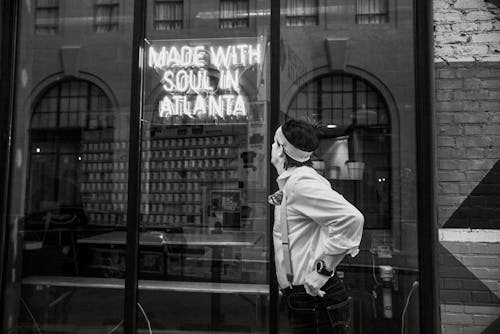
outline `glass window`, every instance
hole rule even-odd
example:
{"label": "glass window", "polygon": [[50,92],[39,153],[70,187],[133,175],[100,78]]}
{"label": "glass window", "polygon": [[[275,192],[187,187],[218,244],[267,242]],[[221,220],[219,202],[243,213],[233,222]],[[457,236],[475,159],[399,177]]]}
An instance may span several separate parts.
{"label": "glass window", "polygon": [[[322,142],[336,141],[332,149],[325,148],[323,158],[328,162],[329,170],[324,173],[329,175],[335,188],[339,190],[365,214],[365,228],[389,228],[391,223],[389,218],[390,212],[391,195],[389,191],[391,187],[390,177],[385,173],[390,169],[391,154],[389,141],[391,130],[386,102],[379,92],[363,79],[349,75],[334,74],[315,79],[300,90],[292,101],[286,116],[294,118],[300,118],[304,117],[315,120],[326,126]],[[363,182],[358,190],[349,186],[350,175],[346,162],[357,159],[363,161],[365,165]],[[338,150],[342,148],[344,143],[351,148],[348,155],[344,156],[343,162],[338,157]],[[338,140],[338,133],[342,133],[342,139]],[[350,135],[349,139],[345,139],[344,135]]]}
{"label": "glass window", "polygon": [[117,31],[119,26],[119,18],[118,20],[119,12],[119,0],[96,0],[95,5],[95,32],[106,32]]}
{"label": "glass window", "polygon": [[155,0],[154,15],[154,30],[175,30],[183,28],[184,14],[184,1],[172,0]]}
{"label": "glass window", "polygon": [[[332,20],[313,29],[282,29],[280,45],[280,123],[289,118],[307,120],[317,125],[321,133],[319,146],[312,155],[312,165],[337,191],[361,211],[365,219],[363,235],[358,255],[353,258],[347,255],[336,268],[338,277],[343,281],[352,304],[351,333],[379,333],[390,332],[419,333],[419,300],[415,290],[419,276],[417,237],[416,152],[413,43],[401,43],[414,38],[412,0],[396,3],[400,15],[396,30],[386,34],[379,31],[359,31],[358,21],[342,18],[339,3],[323,1],[324,7],[318,5]],[[357,1],[358,4],[371,4],[366,7],[352,6],[359,13],[387,13],[386,1]],[[294,1],[282,2],[282,22],[289,22],[289,7]],[[342,29],[329,24],[335,17],[344,22]],[[288,332],[287,320],[280,323],[280,331]],[[379,19],[367,18],[368,22],[386,22]],[[346,5],[345,12],[349,11],[351,7]],[[283,311],[282,320],[288,316]]]}
{"label": "glass window", "polygon": [[35,19],[35,33],[41,35],[50,35],[58,33],[59,23],[59,0],[36,0]]}
{"label": "glass window", "polygon": [[357,24],[376,24],[385,23],[389,22],[389,9],[388,0],[356,0],[356,14],[355,16]]}
{"label": "glass window", "polygon": [[318,0],[286,0],[286,25],[293,27],[308,26],[317,25],[319,22],[319,13]]}
{"label": "glass window", "polygon": [[[269,145],[268,76],[269,55],[266,46],[268,40],[269,16],[258,17],[255,31],[241,33],[237,30],[218,29],[221,17],[228,18],[223,27],[236,28],[244,20],[248,24],[249,1],[190,1],[190,16],[193,20],[184,32],[191,38],[179,39],[154,38],[155,34],[147,35],[147,47],[145,56],[144,111],[142,131],[140,224],[141,230],[139,277],[150,282],[151,288],[144,285],[139,292],[139,300],[146,314],[156,314],[151,330],[215,332],[266,332],[268,327],[267,314],[269,310],[269,216],[267,200],[268,188]],[[255,3],[261,13],[269,10],[269,1]]]}
{"label": "glass window", "polygon": [[[126,226],[129,129],[128,117],[131,85],[130,62],[109,55],[123,54],[132,55],[132,5],[125,21],[118,16],[117,1],[67,1],[68,6],[59,6],[58,1],[40,1],[36,2],[36,15],[32,14],[35,1],[20,1],[19,6],[16,59],[20,60],[16,69],[15,102],[12,146],[18,159],[12,166],[9,181],[8,215],[5,266],[6,280],[3,303],[2,333],[105,332],[118,332],[123,323],[124,275],[124,247],[107,244],[89,244],[87,238],[106,233],[123,232]],[[92,5],[96,5],[99,29],[113,29],[111,25],[121,23],[124,29],[119,38],[100,36],[98,40],[91,36],[82,35],[82,31],[92,31],[95,23],[88,18],[92,11]],[[65,32],[50,43],[37,32],[54,33],[60,28]],[[59,17],[71,18],[58,22]],[[35,24],[36,35],[31,28]]]}
{"label": "glass window", "polygon": [[249,0],[220,0],[220,14],[219,27],[223,29],[241,28],[245,28],[249,26]]}

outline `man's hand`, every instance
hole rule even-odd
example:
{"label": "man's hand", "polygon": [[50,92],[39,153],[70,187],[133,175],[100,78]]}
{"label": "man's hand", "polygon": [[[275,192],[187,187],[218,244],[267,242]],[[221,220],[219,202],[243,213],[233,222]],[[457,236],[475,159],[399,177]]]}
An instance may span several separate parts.
{"label": "man's hand", "polygon": [[315,271],[311,271],[310,273],[306,275],[305,281],[304,283],[305,289],[308,294],[312,296],[317,296],[322,297],[326,294],[325,293],[324,291],[320,290],[325,284],[329,279],[331,277],[325,276],[320,274]]}

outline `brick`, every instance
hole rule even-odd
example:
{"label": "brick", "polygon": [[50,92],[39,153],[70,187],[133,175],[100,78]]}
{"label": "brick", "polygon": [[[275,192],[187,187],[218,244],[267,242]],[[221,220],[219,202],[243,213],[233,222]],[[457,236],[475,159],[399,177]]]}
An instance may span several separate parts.
{"label": "brick", "polygon": [[477,78],[466,78],[468,79],[464,79],[464,83],[463,84],[466,89],[476,89],[481,88],[481,86],[482,80]]}
{"label": "brick", "polygon": [[467,9],[477,9],[479,6],[477,0],[457,0],[454,4],[453,6],[454,8]]}
{"label": "brick", "polygon": [[[439,159],[438,162],[439,169],[444,170],[459,170],[461,166],[461,162],[459,160],[453,159]],[[458,187],[457,190],[458,192]]]}
{"label": "brick", "polygon": [[465,173],[467,182],[468,181],[472,181],[479,182],[483,179],[486,174],[486,171],[466,171]]}
{"label": "brick", "polygon": [[[453,123],[454,119],[454,113],[442,112],[438,112],[436,116],[437,124],[446,124]],[[500,119],[500,113],[499,116],[499,121]]]}
{"label": "brick", "polygon": [[438,179],[440,182],[447,181],[465,181],[465,174],[461,172],[457,172],[439,171],[438,174]]}
{"label": "brick", "polygon": [[[500,100],[500,91],[489,91],[488,97],[486,98],[490,99],[495,100]],[[500,102],[499,104],[499,109],[500,107]]]}
{"label": "brick", "polygon": [[448,101],[452,100],[453,96],[453,92],[451,91],[437,91],[436,94],[436,101]]}
{"label": "brick", "polygon": [[480,279],[495,279],[499,277],[500,277],[500,268],[475,268],[471,270],[475,276],[479,278]]}
{"label": "brick", "polygon": [[456,78],[456,71],[452,69],[446,68],[444,69],[439,69],[436,74],[438,78],[444,78],[448,79],[452,78]]}
{"label": "brick", "polygon": [[475,136],[463,136],[456,139],[458,148],[459,147],[487,147],[493,143],[491,142],[493,142],[491,137]]}
{"label": "brick", "polygon": [[440,158],[464,158],[466,157],[466,153],[463,149],[459,149],[447,147],[438,147],[437,150],[437,156]]}
{"label": "brick", "polygon": [[442,312],[457,313],[463,313],[464,311],[464,306],[462,305],[444,304],[441,304],[441,310]]}
{"label": "brick", "polygon": [[461,45],[459,49],[458,50],[461,54],[474,55],[483,55],[487,53],[488,51],[488,45],[474,44],[468,44],[466,45]]}
{"label": "brick", "polygon": [[470,37],[465,34],[461,33],[455,33],[457,32],[453,33],[443,33],[440,37],[440,39],[441,43],[450,44],[463,44],[468,42]]}
{"label": "brick", "polygon": [[498,116],[497,114],[499,110],[499,104],[498,102],[490,101],[480,101],[480,109],[485,112],[489,112],[493,114],[487,114],[489,115],[487,116],[492,118],[487,121],[493,121],[498,120]]}
{"label": "brick", "polygon": [[467,135],[480,135],[482,132],[482,125],[465,125],[464,128],[464,134]]}
{"label": "brick", "polygon": [[500,314],[500,307],[496,306],[482,306],[464,305],[464,309],[465,313],[470,314],[481,314],[492,315],[496,315]]}
{"label": "brick", "polygon": [[457,113],[455,116],[455,121],[458,123],[484,123],[488,122],[489,118],[489,117],[488,113],[484,112],[465,112],[463,113]]}
{"label": "brick", "polygon": [[443,282],[444,283],[443,286],[445,289],[461,289],[462,287],[462,280],[458,279],[444,279]]}
{"label": "brick", "polygon": [[453,91],[453,99],[456,100],[473,100],[485,98],[488,98],[489,94],[489,90],[455,90],[457,91]]}
{"label": "brick", "polygon": [[485,155],[485,149],[483,148],[468,148],[467,147],[465,156],[469,158],[483,158]]}
{"label": "brick", "polygon": [[463,162],[465,164],[463,164],[467,170],[484,170],[488,171],[492,168],[496,161],[495,161],[491,159],[470,159]]}
{"label": "brick", "polygon": [[484,290],[484,286],[481,281],[477,280],[472,280],[464,279],[462,283],[463,283],[463,289],[466,290],[472,290],[476,291],[480,290]]}
{"label": "brick", "polygon": [[500,88],[500,79],[495,79],[496,78],[492,79],[485,79],[481,80],[481,87],[486,88]]}
{"label": "brick", "polygon": [[500,34],[492,32],[493,33],[487,33],[475,34],[471,36],[471,42],[474,43],[491,43],[500,42]]}
{"label": "brick", "polygon": [[473,11],[466,13],[464,16],[464,20],[467,21],[471,21],[490,20],[495,19],[495,15],[491,13],[484,11]]}
{"label": "brick", "polygon": [[487,326],[494,322],[498,317],[497,315],[473,315],[473,324],[476,325],[485,325]]}
{"label": "brick", "polygon": [[[500,281],[498,280],[483,280],[482,282],[487,288],[498,296],[500,291]],[[500,315],[500,312],[499,313]]]}
{"label": "brick", "polygon": [[444,12],[445,11],[441,12],[434,13],[434,21],[441,23],[452,22],[458,22],[463,21],[461,13],[448,11]]}
{"label": "brick", "polygon": [[463,334],[463,326],[458,325],[444,324],[442,326],[442,334]]}
{"label": "brick", "polygon": [[434,0],[433,3],[433,8],[436,12],[437,11],[441,9],[446,9],[450,7],[450,5],[447,1],[439,0]]}
{"label": "brick", "polygon": [[472,291],[471,294],[471,299],[473,302],[482,303],[486,303],[486,304],[491,302],[490,294],[489,292],[479,291]]}
{"label": "brick", "polygon": [[500,258],[497,256],[489,256],[473,255],[475,256],[464,255],[462,258],[461,262],[465,265],[470,266],[475,266],[496,267],[500,267]]}
{"label": "brick", "polygon": [[481,31],[489,31],[494,30],[494,26],[493,22],[479,22],[478,26],[478,30]]}
{"label": "brick", "polygon": [[[500,134],[500,124],[495,124],[491,125],[484,125],[482,128],[482,134],[485,135],[493,135]],[[500,109],[500,106],[499,107]]]}
{"label": "brick", "polygon": [[455,23],[451,25],[452,30],[456,32],[473,31],[479,30],[478,29],[478,24],[474,22],[458,22],[460,23]]}
{"label": "brick", "polygon": [[455,324],[468,325],[472,325],[473,322],[472,315],[466,314],[445,313],[441,315],[441,320],[443,324]]}
{"label": "brick", "polygon": [[454,242],[441,242],[442,245],[450,252],[454,254],[466,254],[470,253],[470,244],[468,243]]}
{"label": "brick", "polygon": [[456,196],[446,195],[442,195],[438,197],[437,201],[438,205],[443,205],[456,206],[460,205],[463,201],[464,200],[463,196]]}
{"label": "brick", "polygon": [[473,243],[469,245],[470,253],[473,254],[500,254],[500,243],[493,244],[489,243]]}
{"label": "brick", "polygon": [[[457,135],[462,135],[463,133],[463,128],[460,126],[455,124],[451,124],[449,125],[440,125],[438,129],[438,134],[441,135],[446,135],[450,136]],[[456,114],[455,116],[455,120],[457,123]],[[461,122],[464,123],[466,122]]]}
{"label": "brick", "polygon": [[469,195],[473,189],[477,186],[477,182],[461,182],[459,185],[459,194],[462,195]]}
{"label": "brick", "polygon": [[444,33],[448,33],[453,31],[451,25],[452,24],[437,24],[439,25],[435,25],[435,30],[434,30],[437,35],[443,34]]}
{"label": "brick", "polygon": [[499,69],[489,68],[483,68],[476,71],[475,72],[475,76],[479,78],[483,78],[500,77],[500,71]]}
{"label": "brick", "polygon": [[437,81],[437,85],[436,85],[438,89],[458,89],[462,88],[464,84],[464,80],[456,78],[452,79],[440,79]]}
{"label": "brick", "polygon": [[486,328],[485,326],[464,326],[463,329],[463,334],[482,334]]}
{"label": "brick", "polygon": [[451,136],[439,136],[437,139],[437,145],[441,147],[454,147],[456,146],[456,142],[455,137]]}

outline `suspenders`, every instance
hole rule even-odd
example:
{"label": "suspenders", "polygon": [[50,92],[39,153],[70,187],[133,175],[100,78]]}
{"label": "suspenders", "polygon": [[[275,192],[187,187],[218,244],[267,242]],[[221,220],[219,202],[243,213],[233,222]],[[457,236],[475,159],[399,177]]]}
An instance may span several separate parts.
{"label": "suspenders", "polygon": [[287,214],[287,199],[285,189],[283,189],[283,196],[280,207],[280,224],[282,245],[283,249],[284,261],[286,272],[287,279],[290,286],[292,286],[293,278],[293,274],[290,254],[289,241],[288,225]]}

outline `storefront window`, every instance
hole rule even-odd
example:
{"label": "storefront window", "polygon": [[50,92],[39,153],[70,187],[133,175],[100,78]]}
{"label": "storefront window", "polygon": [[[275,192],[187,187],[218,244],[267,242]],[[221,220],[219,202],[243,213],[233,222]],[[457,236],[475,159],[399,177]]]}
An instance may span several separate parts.
{"label": "storefront window", "polygon": [[[133,14],[128,6],[128,12],[119,16],[119,1],[20,1],[16,80],[16,102],[13,144],[13,153],[16,157],[11,167],[8,230],[6,283],[2,333],[92,332],[96,330],[108,332],[116,326],[120,327],[123,319],[124,251],[118,248],[109,251],[109,245],[97,244],[87,248],[85,238],[123,229],[126,225],[129,128],[128,109],[130,88],[132,19]],[[93,32],[116,31],[120,24],[122,38],[108,37]]]}
{"label": "storefront window", "polygon": [[[332,187],[360,209],[366,219],[359,255],[345,258],[336,271],[351,296],[351,333],[419,333],[417,221],[413,6],[411,1],[360,0],[334,3],[314,0],[283,0],[277,14],[281,20],[271,21],[271,1],[249,0],[152,0],[145,3],[145,15],[133,13],[134,1],[110,0],[20,2],[11,167],[8,206],[5,303],[1,332],[33,333],[118,333],[124,331],[124,310],[137,309],[137,333],[192,332],[268,333],[277,325],[279,333],[290,333],[283,300],[279,300],[274,268],[272,240],[273,216],[266,198],[275,187],[270,157],[272,133],[284,119],[306,119],[321,128],[320,146],[313,156],[313,167],[331,183]],[[138,284],[138,305],[125,305],[125,280]],[[133,22],[144,23],[145,32],[136,51],[132,46]],[[140,122],[131,121],[138,111],[130,107],[131,96],[140,92],[141,104]],[[127,237],[138,226],[138,253],[128,251]],[[139,203],[129,202],[129,188],[133,195],[137,175]],[[137,254],[138,278],[126,265]],[[279,97],[279,108],[271,110],[271,97]],[[270,45],[277,30],[281,33],[279,43]],[[132,56],[140,54],[141,63],[132,64]],[[271,59],[272,49],[279,48],[279,57]],[[134,71],[140,72],[137,82],[131,82]],[[136,221],[133,216],[131,207],[140,210]],[[139,143],[140,152],[128,151]]]}
{"label": "storefront window", "polygon": [[[282,10],[288,14],[282,18],[280,50],[280,92],[281,104],[280,123],[289,118],[307,120],[318,125],[321,132],[320,146],[313,154],[313,167],[329,181],[333,188],[358,207],[365,217],[364,231],[359,254],[354,258],[346,257],[336,269],[352,299],[352,333],[384,333],[389,332],[418,333],[418,298],[414,291],[418,285],[418,263],[415,179],[416,161],[414,121],[415,117],[413,44],[404,42],[413,39],[411,3],[398,3],[398,22],[390,34],[375,25],[368,30],[358,23],[385,23],[387,12],[387,1],[358,1],[354,4],[318,6],[311,12],[316,11],[322,24],[301,29],[291,27],[288,15],[291,1],[282,1]],[[287,331],[287,321],[281,321],[281,331]]]}

